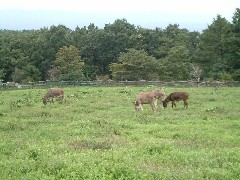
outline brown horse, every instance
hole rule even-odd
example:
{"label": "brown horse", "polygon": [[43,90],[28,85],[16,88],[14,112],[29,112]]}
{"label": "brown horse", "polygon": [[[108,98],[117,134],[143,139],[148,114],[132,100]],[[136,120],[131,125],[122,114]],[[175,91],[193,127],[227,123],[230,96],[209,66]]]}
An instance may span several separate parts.
{"label": "brown horse", "polygon": [[135,103],[134,101],[135,109],[138,111],[143,111],[143,104],[150,104],[151,107],[154,112],[157,108],[157,101],[158,99],[162,101],[164,97],[165,93],[163,89],[159,90],[158,88],[157,90],[155,90],[148,92],[141,92],[137,97]]}
{"label": "brown horse", "polygon": [[165,108],[167,107],[167,103],[170,101],[172,101],[172,109],[175,105],[176,108],[176,101],[178,101],[182,100],[184,103],[184,107],[187,108],[188,108],[188,103],[187,101],[189,97],[189,94],[186,92],[174,92],[170,94],[163,102],[163,107]]}
{"label": "brown horse", "polygon": [[42,99],[43,100],[43,104],[46,105],[49,98],[50,100],[51,98],[50,103],[53,103],[53,99],[56,98],[60,97],[63,101],[63,99],[66,101],[64,98],[64,90],[59,88],[52,88],[50,89],[49,89],[47,93],[46,93]]}

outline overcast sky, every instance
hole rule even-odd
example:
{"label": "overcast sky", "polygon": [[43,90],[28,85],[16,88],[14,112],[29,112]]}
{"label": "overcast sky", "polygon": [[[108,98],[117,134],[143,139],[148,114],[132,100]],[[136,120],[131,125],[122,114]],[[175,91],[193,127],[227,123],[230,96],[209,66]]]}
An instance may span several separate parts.
{"label": "overcast sky", "polygon": [[240,0],[0,0],[0,29],[22,30],[23,29],[38,29],[55,25],[62,24],[71,29],[75,29],[78,25],[80,27],[87,26],[91,23],[93,23],[100,28],[102,28],[107,24],[112,23],[117,19],[121,19],[125,18],[129,23],[146,28],[153,29],[157,27],[164,28],[170,24],[179,24],[181,28],[186,28],[192,31],[201,31],[211,24],[213,20],[218,14],[230,21],[232,21],[232,17],[236,9],[240,7]]}

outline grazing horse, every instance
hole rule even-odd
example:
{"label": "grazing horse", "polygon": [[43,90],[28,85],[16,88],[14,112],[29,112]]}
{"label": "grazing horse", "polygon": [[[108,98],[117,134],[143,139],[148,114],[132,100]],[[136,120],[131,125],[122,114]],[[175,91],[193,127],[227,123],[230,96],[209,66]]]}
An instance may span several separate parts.
{"label": "grazing horse", "polygon": [[51,98],[50,103],[52,102],[53,104],[53,99],[56,98],[60,97],[63,101],[63,99],[66,101],[64,98],[64,90],[59,88],[53,88],[49,89],[47,93],[46,93],[42,99],[43,100],[43,104],[46,105],[49,98],[50,100]]}
{"label": "grazing horse", "polygon": [[154,112],[157,108],[157,101],[158,99],[162,101],[164,97],[165,93],[163,89],[159,90],[158,88],[157,90],[155,90],[148,92],[141,92],[137,97],[135,102],[134,103],[136,111],[143,111],[143,104],[150,104],[151,107]]}
{"label": "grazing horse", "polygon": [[175,105],[176,108],[176,101],[178,101],[182,100],[184,103],[184,107],[187,108],[188,108],[188,103],[187,101],[189,97],[189,94],[186,92],[174,92],[170,94],[163,102],[163,107],[165,108],[167,107],[167,103],[170,101],[172,101],[172,109]]}

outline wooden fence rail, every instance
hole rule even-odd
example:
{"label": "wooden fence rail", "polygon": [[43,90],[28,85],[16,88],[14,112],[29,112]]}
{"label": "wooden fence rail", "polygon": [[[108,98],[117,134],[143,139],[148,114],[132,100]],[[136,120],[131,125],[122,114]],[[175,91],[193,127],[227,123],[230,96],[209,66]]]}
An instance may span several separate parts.
{"label": "wooden fence rail", "polygon": [[232,86],[236,87],[240,86],[240,82],[238,81],[203,81],[199,82],[195,81],[173,81],[169,82],[159,81],[114,81],[108,80],[110,81],[45,81],[31,82],[22,84],[10,82],[6,83],[1,83],[1,89],[3,90],[8,89],[29,88],[41,88],[46,87],[44,88],[56,87],[77,86],[150,86],[169,87],[194,87],[198,86],[207,87],[228,87]]}

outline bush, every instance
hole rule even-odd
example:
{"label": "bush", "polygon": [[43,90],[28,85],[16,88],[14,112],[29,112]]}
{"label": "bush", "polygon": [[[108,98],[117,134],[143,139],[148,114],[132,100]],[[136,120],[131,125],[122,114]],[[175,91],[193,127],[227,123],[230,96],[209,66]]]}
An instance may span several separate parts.
{"label": "bush", "polygon": [[231,75],[231,74],[228,73],[224,71],[221,75],[220,79],[221,77],[221,80],[226,81],[232,81],[233,79]]}
{"label": "bush", "polygon": [[237,70],[233,73],[232,78],[233,76],[233,80],[238,81],[240,81],[240,69],[238,70]]}

